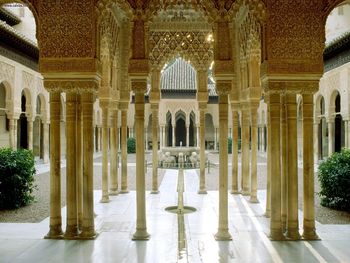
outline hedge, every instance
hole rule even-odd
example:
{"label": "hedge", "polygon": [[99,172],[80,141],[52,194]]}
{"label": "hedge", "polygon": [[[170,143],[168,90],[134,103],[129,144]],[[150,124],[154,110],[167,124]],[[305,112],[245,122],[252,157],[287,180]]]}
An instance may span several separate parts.
{"label": "hedge", "polygon": [[340,153],[335,153],[330,157],[324,161],[319,165],[318,172],[318,177],[321,187],[321,191],[318,193],[321,198],[321,205],[332,208],[342,210],[350,211],[350,149],[343,149]]}
{"label": "hedge", "polygon": [[1,148],[0,151],[0,210],[7,209],[14,209],[28,204],[34,200],[33,191],[35,189],[34,182],[35,169],[34,164],[34,157],[31,151],[22,149],[18,150],[14,150],[7,148]]}
{"label": "hedge", "polygon": [[132,137],[129,137],[127,140],[127,151],[128,155],[130,153],[136,153],[136,139]]}

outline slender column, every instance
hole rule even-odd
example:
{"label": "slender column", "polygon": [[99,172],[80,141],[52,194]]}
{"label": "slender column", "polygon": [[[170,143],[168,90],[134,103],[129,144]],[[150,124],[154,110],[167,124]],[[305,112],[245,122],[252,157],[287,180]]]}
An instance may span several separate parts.
{"label": "slender column", "polygon": [[269,98],[269,106],[271,136],[270,139],[269,144],[271,147],[270,151],[271,161],[270,159],[271,179],[270,184],[271,190],[271,209],[270,232],[270,238],[273,240],[283,240],[281,217],[281,175],[280,142],[280,105],[281,107],[280,98],[280,94],[272,92],[272,94],[268,94]]}
{"label": "slender column", "polygon": [[214,131],[214,150],[217,150],[217,130],[218,130],[215,126]]}
{"label": "slender column", "polygon": [[196,146],[199,147],[200,147],[200,138],[199,140],[200,136],[200,130],[199,123],[196,128]]}
{"label": "slender column", "polygon": [[28,138],[28,148],[29,150],[33,150],[33,121],[31,117],[26,118],[28,119],[27,124],[28,124],[27,128],[28,136],[27,134]]}
{"label": "slender column", "polygon": [[175,135],[176,137],[175,130],[176,126],[175,125],[177,124],[173,123],[172,128],[172,147],[175,147],[176,145],[176,140]]}
{"label": "slender column", "polygon": [[83,239],[92,239],[96,237],[96,234],[94,226],[94,213],[93,206],[94,208],[93,185],[93,122],[93,110],[94,94],[87,92],[81,94],[82,103],[83,125],[83,219],[80,237]]}
{"label": "slender column", "polygon": [[205,106],[201,105],[199,105],[200,111],[199,109],[200,119],[200,176],[199,180],[200,182],[198,194],[207,194],[206,188],[205,177],[205,166],[206,162],[205,149]]}
{"label": "slender column", "polygon": [[334,152],[334,137],[335,139],[334,132],[334,118],[329,118],[328,121],[328,149],[329,153],[328,156],[331,156]]}
{"label": "slender column", "polygon": [[50,229],[48,233],[44,238],[54,239],[61,238],[63,233],[62,230],[61,203],[61,173],[60,160],[61,162],[60,145],[60,92],[56,91],[50,91],[50,119],[51,123],[50,136]]}
{"label": "slender column", "polygon": [[249,179],[250,172],[249,147],[249,113],[248,109],[243,109],[242,112],[242,128],[241,132],[242,136],[241,144],[242,150],[241,160],[242,166],[241,164],[242,174],[241,172],[242,180],[242,194],[245,195],[249,195],[250,193],[249,185],[250,185]]}
{"label": "slender column", "polygon": [[158,138],[159,114],[159,105],[155,103],[151,105],[152,113],[152,163],[153,161],[152,170],[152,189],[151,194],[155,194],[159,193],[158,186]]}
{"label": "slender column", "polygon": [[16,149],[17,148],[15,144],[15,132],[14,134],[15,124],[16,120],[12,117],[10,118],[9,119],[9,138],[10,146],[12,149]]}
{"label": "slender column", "polygon": [[232,185],[231,194],[236,194],[240,193],[238,189],[238,130],[239,116],[237,111],[232,111]]}
{"label": "slender column", "polygon": [[147,81],[132,81],[131,87],[134,91],[135,95],[135,114],[136,136],[136,189],[137,211],[136,231],[133,236],[133,240],[148,240],[150,236],[147,232],[146,219],[146,213],[145,190],[145,175],[144,166],[145,162],[144,147],[144,111],[145,105],[144,96],[147,86]]}
{"label": "slender column", "polygon": [[315,222],[314,205],[314,173],[313,150],[313,138],[312,134],[313,116],[313,94],[303,94],[303,190],[304,194],[303,205],[303,238],[308,240],[312,240],[319,239],[316,233]]}
{"label": "slender column", "polygon": [[250,190],[251,188],[250,195],[250,200],[248,200],[252,203],[257,203],[259,202],[257,196],[257,156],[258,152],[257,148],[258,144],[257,120],[257,106],[253,106],[251,109],[251,185]]}
{"label": "slender column", "polygon": [[117,128],[118,122],[118,111],[114,109],[114,110],[111,111],[111,129],[110,133],[111,135],[110,141],[111,145],[110,154],[110,172],[111,184],[109,194],[112,195],[117,195],[118,193],[118,178],[117,157],[117,143],[118,137],[117,139],[118,131],[118,126]]}
{"label": "slender column", "polygon": [[82,95],[78,94],[77,99],[77,113],[76,136],[76,167],[77,189],[77,200],[78,222],[78,227],[80,231],[82,230],[83,220],[83,134],[82,105],[81,96]]}
{"label": "slender column", "polygon": [[[266,199],[266,203],[265,216],[270,219],[271,213],[271,166],[271,139],[272,141],[271,134],[271,128],[270,111],[268,106],[267,108],[267,137],[266,135],[267,141],[267,180]],[[268,101],[265,102],[268,104]]]}
{"label": "slender column", "polygon": [[219,143],[220,146],[219,151],[219,214],[219,218],[218,231],[215,235],[215,240],[231,240],[232,238],[228,230],[228,189],[227,185],[228,175],[228,155],[227,148],[228,140],[227,142],[228,134],[228,91],[231,90],[225,87],[227,86],[221,87],[220,82],[217,83],[219,98],[219,128],[220,126]]}
{"label": "slender column", "polygon": [[14,135],[14,149],[17,149],[18,147],[18,141],[17,137],[18,129],[18,119],[14,119],[14,131],[13,129]]}
{"label": "slender column", "polygon": [[43,123],[43,138],[44,146],[43,144],[44,150],[43,159],[44,163],[48,163],[49,161],[49,124],[47,123]]}
{"label": "slender column", "polygon": [[189,125],[187,125],[186,128],[186,145],[188,148],[189,144]]}
{"label": "slender column", "polygon": [[283,94],[281,97],[282,102],[281,105],[281,214],[282,226],[283,232],[286,232],[287,228],[287,210],[288,206],[287,201],[287,169],[288,163],[287,156],[288,158],[287,147],[287,125],[286,110],[285,97]]}
{"label": "slender column", "polygon": [[67,220],[66,229],[64,237],[70,239],[74,238],[78,236],[77,217],[77,198],[76,193],[77,189],[76,164],[76,119],[77,115],[76,102],[76,98],[77,96],[75,92],[66,92],[66,134],[67,132],[66,141],[67,152],[66,154],[67,158],[66,175],[66,181],[67,197],[66,195],[67,203]]}
{"label": "slender column", "polygon": [[288,149],[287,160],[287,201],[288,206],[287,213],[287,231],[286,236],[290,239],[295,240],[300,239],[299,229],[298,214],[298,163],[297,140],[297,111],[296,94],[290,93],[287,90],[286,99],[286,105],[287,127],[287,145]]}
{"label": "slender column", "polygon": [[160,149],[161,149],[165,146],[163,145],[164,143],[164,126],[160,126]]}
{"label": "slender column", "polygon": [[145,141],[144,139],[145,143],[144,141],[145,145],[145,151],[149,150],[148,149],[148,141],[147,132],[147,128],[145,128],[144,131],[144,135]]}
{"label": "slender column", "polygon": [[121,189],[120,193],[128,193],[127,174],[127,110],[122,108],[121,113],[121,162]]}
{"label": "slender column", "polygon": [[105,105],[102,108],[102,198],[100,201],[101,203],[105,203],[109,202],[108,185],[108,109]]}

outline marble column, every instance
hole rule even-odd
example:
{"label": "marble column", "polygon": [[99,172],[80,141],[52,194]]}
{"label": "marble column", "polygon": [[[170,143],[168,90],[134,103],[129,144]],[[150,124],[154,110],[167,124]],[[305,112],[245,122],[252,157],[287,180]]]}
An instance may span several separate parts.
{"label": "marble column", "polygon": [[319,239],[316,233],[315,223],[315,219],[314,184],[314,173],[313,150],[313,137],[312,133],[313,117],[313,93],[309,94],[303,94],[303,160],[303,194],[304,192],[303,201],[303,238],[307,240],[314,240]]}
{"label": "marble column", "polygon": [[280,124],[281,131],[281,184],[281,216],[283,234],[287,229],[287,210],[288,206],[287,201],[287,169],[288,163],[287,156],[288,158],[287,145],[287,123],[285,94],[281,94],[281,126]]}
{"label": "marble column", "polygon": [[214,131],[214,150],[217,150],[217,132],[218,130],[215,126]]}
{"label": "marble column", "polygon": [[199,187],[198,194],[207,194],[206,188],[205,175],[206,156],[205,151],[205,107],[207,107],[203,105],[199,105],[200,123],[200,170]]}
{"label": "marble column", "polygon": [[232,113],[232,183],[231,194],[236,194],[240,193],[238,189],[238,131],[239,117],[238,112],[233,110]]}
{"label": "marble column", "polygon": [[148,135],[147,130],[149,129],[145,128],[144,131],[144,135],[145,141],[144,139],[145,143],[144,141],[145,147],[145,151],[149,150],[148,149],[148,140],[147,133]]}
{"label": "marble column", "polygon": [[93,111],[94,95],[92,91],[90,92],[87,91],[81,94],[82,108],[82,113],[83,137],[82,135],[83,143],[83,220],[81,229],[80,238],[85,239],[94,239],[96,235],[94,224],[94,205],[93,182],[93,155],[94,151],[93,146]]}
{"label": "marble column", "polygon": [[[265,216],[268,218],[270,218],[271,214],[271,183],[270,185],[271,179],[271,139],[270,113],[269,107],[267,107],[267,137],[266,135],[267,143],[267,170],[266,168],[267,174],[267,182],[266,197],[266,201]],[[268,99],[265,99],[265,101],[268,105]]]}
{"label": "marble column", "polygon": [[270,153],[270,167],[271,177],[270,181],[271,193],[271,208],[270,231],[270,238],[273,240],[285,240],[282,232],[281,211],[281,162],[280,131],[280,110],[281,104],[280,99],[280,95],[277,91],[273,91],[266,96],[269,96],[269,104],[270,126],[271,134],[269,138],[269,146],[271,146]]}
{"label": "marble column", "polygon": [[333,117],[330,117],[328,120],[328,156],[331,156],[334,152],[335,143],[334,126],[334,121],[335,121]]}
{"label": "marble column", "polygon": [[287,230],[286,235],[289,239],[296,240],[300,239],[299,229],[298,212],[298,163],[297,140],[297,111],[296,94],[287,91],[287,93],[285,97],[286,101],[287,132],[286,140],[287,142],[287,206],[288,204],[287,213]]}
{"label": "marble column", "polygon": [[218,231],[215,235],[215,239],[219,241],[231,240],[232,238],[229,232],[228,225],[228,183],[227,185],[228,177],[228,154],[227,149],[228,139],[228,93],[231,88],[226,82],[222,83],[221,84],[218,80],[217,85],[217,89],[219,97],[219,126],[220,130],[219,135],[219,146],[220,144],[219,153],[219,216]]}
{"label": "marble column", "polygon": [[162,124],[160,127],[160,151],[164,146],[164,130],[165,128]]}
{"label": "marble column", "polygon": [[189,125],[190,124],[186,125],[186,144],[187,148],[189,145],[189,127],[190,129]]}
{"label": "marble column", "polygon": [[152,114],[152,163],[153,161],[152,168],[152,189],[151,193],[153,194],[157,194],[159,193],[158,186],[158,137],[159,117],[159,104],[153,103],[155,104],[151,104]]}
{"label": "marble column", "polygon": [[175,147],[176,145],[176,134],[175,133],[176,123],[173,123],[172,126],[172,147]]}
{"label": "marble column", "polygon": [[144,94],[147,88],[147,80],[139,80],[137,81],[131,81],[131,87],[135,94],[135,115],[136,137],[136,191],[137,209],[136,218],[137,216],[136,225],[136,231],[133,236],[133,240],[148,240],[150,236],[147,231],[146,220],[146,213],[145,190],[145,166],[144,131],[144,122],[145,118],[144,115],[145,105]]}
{"label": "marble column", "polygon": [[67,191],[66,198],[67,216],[66,225],[66,229],[64,237],[68,239],[73,239],[78,236],[77,205],[77,194],[76,196],[77,188],[76,165],[77,164],[76,155],[76,132],[77,102],[77,96],[76,92],[66,92],[66,134],[67,132],[66,141],[67,152],[66,154],[67,158],[66,173],[66,187]]}
{"label": "marble column", "polygon": [[118,133],[118,112],[116,109],[112,109],[111,112],[111,118],[110,143],[110,175],[111,183],[109,191],[109,195],[118,195],[118,173],[117,160],[118,148],[117,150],[118,144],[118,137],[117,139]]}
{"label": "marble column", "polygon": [[49,161],[49,124],[46,122],[44,122],[43,125],[43,145],[44,149],[43,158],[44,163],[48,163]]}
{"label": "marble column", "polygon": [[28,140],[28,148],[29,150],[33,150],[33,122],[34,122],[32,118],[30,117],[32,116],[28,116],[27,119],[27,130],[28,136],[27,134]]}
{"label": "marble column", "polygon": [[250,122],[249,109],[245,107],[242,111],[242,122],[241,135],[242,133],[241,147],[242,151],[241,156],[241,160],[242,166],[241,164],[242,188],[242,194],[245,195],[249,195],[250,193],[250,161],[249,136],[249,127]]}
{"label": "marble column", "polygon": [[109,111],[107,106],[102,106],[102,197],[100,201],[102,203],[107,203],[109,202],[108,183],[109,176],[108,175],[108,138],[109,140],[108,123]]}
{"label": "marble column", "polygon": [[61,202],[61,169],[60,164],[61,160],[60,141],[60,111],[61,105],[60,96],[61,96],[59,91],[50,91],[50,121],[51,125],[50,134],[50,229],[48,233],[44,238],[55,239],[61,238],[63,233],[62,230]]}
{"label": "marble column", "polygon": [[76,167],[77,189],[77,203],[78,223],[78,228],[81,232],[82,228],[83,222],[83,130],[82,109],[82,105],[81,96],[79,93],[77,96],[77,115],[76,122],[77,120],[76,127]]}
{"label": "marble column", "polygon": [[257,156],[258,152],[257,148],[258,144],[257,119],[257,105],[253,105],[255,106],[251,106],[250,112],[251,124],[251,175],[250,196],[250,200],[248,200],[252,203],[257,203],[259,202],[257,196]]}
{"label": "marble column", "polygon": [[12,117],[10,117],[9,120],[9,136],[10,148],[14,149],[13,150],[17,148],[17,145],[15,143],[15,131],[14,133],[15,127],[15,123],[18,121]]}
{"label": "marble column", "polygon": [[199,147],[200,147],[200,129],[199,125],[201,124],[197,124],[196,131],[196,146]]}
{"label": "marble column", "polygon": [[127,193],[129,192],[128,188],[127,177],[127,110],[122,108],[121,113],[121,162],[121,189],[120,193]]}
{"label": "marble column", "polygon": [[101,153],[102,149],[102,127],[100,127],[98,128],[99,132],[99,150]]}

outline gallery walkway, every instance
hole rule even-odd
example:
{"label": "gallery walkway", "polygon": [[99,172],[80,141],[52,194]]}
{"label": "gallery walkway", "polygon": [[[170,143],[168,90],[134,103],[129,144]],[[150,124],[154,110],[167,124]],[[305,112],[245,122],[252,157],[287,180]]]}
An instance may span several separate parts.
{"label": "gallery walkway", "polygon": [[96,228],[100,234],[95,241],[46,240],[42,238],[48,231],[48,219],[36,224],[0,224],[0,262],[72,262],[76,263],[81,262],[150,262],[154,263],[181,262],[288,262],[350,262],[350,225],[325,225],[317,224],[318,233],[322,240],[311,242],[284,242],[270,241],[267,236],[268,228],[268,221],[264,216],[265,191],[259,191],[260,204],[251,204],[241,195],[229,196],[229,225],[233,240],[229,242],[218,242],[213,238],[217,229],[218,191],[209,191],[207,195],[198,195],[198,178],[196,172],[190,170],[185,172],[185,191],[184,200],[185,204],[197,208],[196,212],[182,216],[184,225],[178,225],[179,216],[166,212],[164,208],[177,204],[177,170],[167,170],[161,185],[159,195],[152,195],[147,192],[147,216],[148,230],[151,235],[150,241],[132,241],[131,238],[135,228],[136,211],[135,192],[111,197],[111,202],[107,204],[100,204],[101,191],[95,191],[95,198]]}

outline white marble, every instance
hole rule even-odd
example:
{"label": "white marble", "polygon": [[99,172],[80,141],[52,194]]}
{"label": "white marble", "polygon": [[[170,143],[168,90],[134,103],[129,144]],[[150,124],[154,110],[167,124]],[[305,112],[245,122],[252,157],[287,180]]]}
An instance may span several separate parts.
{"label": "white marble", "polygon": [[[48,218],[37,224],[0,224],[0,262],[85,262],[123,262],[127,263],[146,262],[158,263],[179,262],[331,262],[350,262],[350,225],[325,225],[317,224],[318,233],[322,240],[313,242],[299,241],[284,242],[270,241],[267,236],[268,230],[268,220],[263,216],[265,203],[265,191],[258,191],[259,204],[250,204],[247,198],[240,195],[229,195],[229,230],[232,236],[233,240],[229,242],[217,242],[214,238],[218,222],[218,191],[209,191],[207,195],[198,195],[198,174],[194,171],[185,171],[185,184],[184,203],[198,209],[195,213],[183,215],[184,233],[179,232],[181,236],[185,236],[185,242],[178,243],[178,216],[163,210],[168,206],[177,205],[177,171],[168,169],[160,187],[160,194],[156,195],[147,193],[147,218],[148,230],[151,235],[150,241],[132,241],[131,237],[135,230],[136,211],[135,198],[135,192],[111,197],[111,202],[106,204],[97,202],[101,196],[101,191],[95,191],[95,198],[96,228],[99,234],[95,241],[46,240],[42,238],[48,230]],[[179,244],[183,248],[180,255],[178,250]],[[61,210],[65,219],[65,209]]]}

